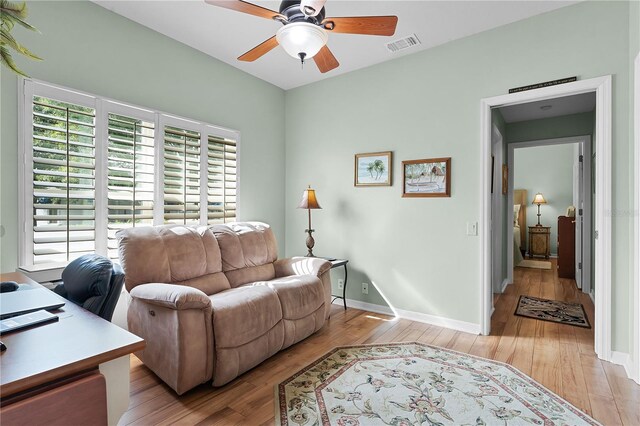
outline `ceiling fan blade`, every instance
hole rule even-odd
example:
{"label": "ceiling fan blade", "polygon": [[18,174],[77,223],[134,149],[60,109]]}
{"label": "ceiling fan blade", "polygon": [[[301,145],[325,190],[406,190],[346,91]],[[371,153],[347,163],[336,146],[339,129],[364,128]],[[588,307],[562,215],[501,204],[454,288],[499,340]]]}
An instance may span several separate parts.
{"label": "ceiling fan blade", "polygon": [[328,47],[325,45],[313,58],[321,73],[325,73],[334,69],[338,67],[339,63]]}
{"label": "ceiling fan blade", "polygon": [[394,34],[398,20],[398,16],[363,16],[361,17],[347,17],[327,18],[323,20],[322,24],[325,29],[337,33],[343,33],[369,35],[390,36]]}
{"label": "ceiling fan blade", "polygon": [[279,44],[275,36],[273,36],[242,55],[237,60],[251,62],[256,60],[273,49]]}
{"label": "ceiling fan blade", "polygon": [[268,19],[272,19],[275,17],[281,17],[280,13],[269,9],[240,0],[204,0],[208,4],[228,9]]}

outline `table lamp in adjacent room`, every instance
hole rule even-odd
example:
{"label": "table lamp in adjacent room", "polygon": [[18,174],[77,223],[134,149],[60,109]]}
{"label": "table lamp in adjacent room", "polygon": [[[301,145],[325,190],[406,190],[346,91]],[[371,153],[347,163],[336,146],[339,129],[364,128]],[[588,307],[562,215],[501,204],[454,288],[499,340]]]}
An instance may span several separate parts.
{"label": "table lamp in adjacent room", "polygon": [[547,202],[543,196],[539,191],[535,196],[533,200],[532,204],[537,204],[538,210],[537,214],[538,220],[538,222],[536,226],[538,227],[542,226],[540,222],[540,216],[541,218],[540,209],[540,205],[543,204],[547,204]]}
{"label": "table lamp in adjacent room", "polygon": [[308,188],[304,190],[302,199],[297,208],[308,209],[308,228],[304,231],[308,233],[308,237],[306,239],[306,245],[308,249],[307,257],[315,257],[312,251],[315,244],[312,234],[314,231],[311,226],[311,209],[321,209],[316,197],[314,188],[313,190],[310,185]]}

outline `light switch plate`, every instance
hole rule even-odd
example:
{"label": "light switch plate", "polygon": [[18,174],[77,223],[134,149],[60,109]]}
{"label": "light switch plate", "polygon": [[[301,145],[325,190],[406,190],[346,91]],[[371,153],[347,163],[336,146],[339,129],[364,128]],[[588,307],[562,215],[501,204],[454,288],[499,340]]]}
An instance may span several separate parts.
{"label": "light switch plate", "polygon": [[470,236],[477,236],[478,234],[478,223],[476,222],[467,222],[466,229],[467,227],[467,235]]}

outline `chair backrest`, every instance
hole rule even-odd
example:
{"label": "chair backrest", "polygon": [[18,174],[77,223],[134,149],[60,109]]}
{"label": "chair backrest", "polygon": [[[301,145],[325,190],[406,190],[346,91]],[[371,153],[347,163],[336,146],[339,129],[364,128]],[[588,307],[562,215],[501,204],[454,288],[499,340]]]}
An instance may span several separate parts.
{"label": "chair backrest", "polygon": [[137,285],[149,283],[162,283],[186,285],[199,289],[208,295],[214,294],[230,288],[228,280],[222,272],[222,260],[217,240],[209,228],[204,226],[162,225],[151,227],[138,227],[119,230],[116,234],[118,241],[120,262],[125,272],[125,286],[129,292]]}
{"label": "chair backrest", "polygon": [[222,269],[228,280],[231,287],[237,287],[244,284],[259,281],[267,281],[275,278],[275,269],[273,264],[278,257],[277,243],[273,232],[268,224],[260,222],[233,222],[231,223],[210,226],[210,229],[214,234],[220,248],[222,260]]}
{"label": "chair backrest", "polygon": [[114,310],[120,295],[124,280],[124,273],[118,265],[114,265],[108,258],[94,254],[87,254],[71,262],[64,270],[62,274],[63,284],[56,287],[54,291],[76,304],[111,322]]}

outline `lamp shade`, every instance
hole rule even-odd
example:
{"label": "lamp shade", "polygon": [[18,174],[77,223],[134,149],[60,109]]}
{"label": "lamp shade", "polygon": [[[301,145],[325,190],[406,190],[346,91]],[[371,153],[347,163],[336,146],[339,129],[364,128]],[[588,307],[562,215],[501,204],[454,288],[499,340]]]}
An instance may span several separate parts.
{"label": "lamp shade", "polygon": [[297,208],[308,209],[321,209],[321,208],[318,202],[315,194],[315,190],[310,187],[304,190],[302,199]]}
{"label": "lamp shade", "polygon": [[297,59],[303,58],[308,59],[313,58],[327,42],[328,38],[326,31],[321,27],[305,22],[294,22],[281,27],[276,34],[276,39],[279,43],[289,55]]}
{"label": "lamp shade", "polygon": [[534,198],[532,202],[532,204],[546,204],[547,202],[541,193],[537,193]]}

